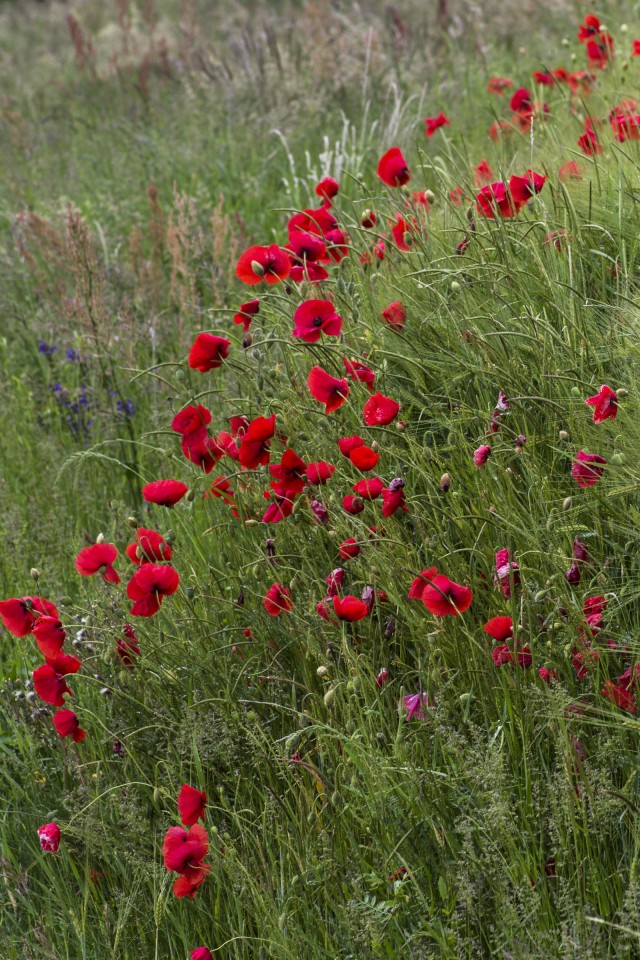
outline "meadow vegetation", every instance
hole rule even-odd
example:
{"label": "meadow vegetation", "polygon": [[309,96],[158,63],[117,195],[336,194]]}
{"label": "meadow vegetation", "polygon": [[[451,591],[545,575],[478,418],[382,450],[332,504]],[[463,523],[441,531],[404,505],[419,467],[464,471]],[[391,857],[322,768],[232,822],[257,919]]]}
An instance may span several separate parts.
{"label": "meadow vegetation", "polygon": [[638,958],[640,954],[640,854],[637,689],[639,680],[640,201],[640,22],[637,5],[609,2],[592,13],[572,3],[373,2],[208,4],[194,0],[0,4],[0,616],[0,959],[42,960],[267,960]]}

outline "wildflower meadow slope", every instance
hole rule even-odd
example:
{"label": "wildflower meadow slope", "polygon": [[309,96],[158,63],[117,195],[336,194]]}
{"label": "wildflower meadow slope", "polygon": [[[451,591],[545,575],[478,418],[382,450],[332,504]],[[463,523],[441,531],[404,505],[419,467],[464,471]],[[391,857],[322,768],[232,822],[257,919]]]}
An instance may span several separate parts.
{"label": "wildflower meadow slope", "polygon": [[[5,12],[24,47],[38,50],[28,97],[10,80],[0,115],[3,126],[1,378],[3,394],[0,641],[3,818],[0,827],[1,959],[278,958],[316,960],[379,958],[638,958],[640,948],[638,704],[640,676],[638,527],[640,206],[640,20],[557,8],[563,26],[517,54],[492,42],[489,19],[474,32],[465,6],[438,5],[438,42],[417,53],[420,11],[278,6],[249,28],[230,4],[223,42],[205,42],[197,4],[117,4],[112,24],[92,5]],[[248,67],[234,80],[224,44]],[[51,36],[67,50],[54,77]],[[318,47],[297,46],[311,22]],[[444,77],[440,85],[419,80],[426,67]]]}

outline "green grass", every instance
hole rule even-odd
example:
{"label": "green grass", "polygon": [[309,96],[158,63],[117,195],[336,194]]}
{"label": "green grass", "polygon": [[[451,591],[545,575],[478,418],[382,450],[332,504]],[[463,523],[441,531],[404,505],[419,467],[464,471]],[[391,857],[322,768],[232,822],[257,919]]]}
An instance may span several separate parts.
{"label": "green grass", "polygon": [[[601,696],[604,684],[640,659],[638,456],[640,450],[638,141],[615,142],[605,121],[601,156],[586,159],[576,146],[585,115],[606,120],[610,106],[638,93],[638,60],[626,60],[634,32],[633,8],[605,10],[619,55],[588,97],[572,102],[566,87],[541,88],[551,114],[532,134],[492,143],[486,129],[509,105],[485,92],[487,77],[500,74],[529,86],[531,70],[585,62],[575,35],[582,14],[557,5],[506,26],[501,10],[488,9],[481,25],[461,3],[449,33],[437,33],[418,3],[398,11],[409,27],[403,47],[381,7],[226,6],[214,25],[195,4],[200,31],[189,31],[188,8],[169,3],[131,9],[130,25],[100,4],[74,10],[97,52],[80,70],[58,6],[4,4],[0,62],[7,93],[0,101],[0,382],[4,428],[0,433],[0,598],[40,594],[55,602],[82,670],[68,680],[86,741],[60,740],[29,678],[42,659],[33,640],[0,633],[0,809],[0,960],[184,960],[205,943],[216,957],[296,960],[637,958],[640,950],[638,719]],[[208,477],[186,461],[170,425],[174,413],[196,401],[211,409],[214,436],[233,415],[276,415],[278,429],[305,462],[325,459],[337,467],[327,486],[299,496],[291,518],[271,527],[261,523],[270,474],[223,459]],[[341,180],[336,212],[352,249],[321,288],[258,288],[261,304],[247,349],[231,315],[253,293],[233,276],[238,255],[252,243],[284,242],[290,213],[314,205],[313,185],[326,172]],[[206,791],[210,873],[193,901],[176,899],[160,852],[183,782]],[[138,524],[170,534],[181,587],[152,619],[131,618],[125,588],[132,569],[123,552]],[[460,256],[453,251],[469,230],[468,209],[447,199],[453,186],[474,194],[472,168],[484,158],[500,180],[533,168],[549,177],[541,193],[512,221],[476,219],[470,245]],[[362,358],[376,372],[376,389],[401,402],[400,426],[365,427],[361,413],[368,391],[354,383],[346,404],[327,417],[305,386],[313,364],[341,377],[344,356]],[[404,479],[409,511],[383,520],[378,500],[353,517],[340,504],[360,475],[338,451],[336,439],[357,433],[379,446],[378,476]],[[345,592],[358,596],[366,585],[387,593],[364,621],[335,627],[316,614],[341,543],[352,536],[363,548],[345,567]],[[434,191],[433,208],[409,253],[387,243],[385,260],[367,268],[359,260],[415,188]],[[473,589],[473,604],[461,617],[437,618],[406,595],[414,575],[429,565]],[[293,312],[301,300],[330,294],[344,322],[342,337],[306,344],[291,337]],[[532,667],[494,666],[485,621],[509,614],[532,653]],[[118,547],[119,588],[77,576],[74,556],[101,533]],[[207,329],[233,341],[224,368],[201,375],[185,363],[194,336]],[[586,677],[578,680],[571,656],[583,647],[583,601],[605,595],[608,604]],[[409,190],[389,190],[374,175],[382,152],[400,144],[414,173]],[[162,477],[183,478],[192,492],[171,511],[142,502],[141,484]],[[605,383],[624,392],[617,419],[595,426],[584,400]],[[493,584],[495,552],[507,546],[520,566],[521,584],[508,599]],[[570,475],[581,448],[609,461],[598,485],[581,490]],[[144,64],[143,9],[156,9],[169,46]],[[134,623],[143,653],[132,670],[114,655],[123,623]],[[271,618],[261,601],[275,580],[291,589],[293,613]],[[217,474],[231,478],[240,517],[203,492]],[[406,721],[400,700],[422,690],[434,705],[424,721]],[[565,581],[575,535],[590,547],[578,586]],[[63,831],[58,855],[41,853],[36,828],[53,820]],[[407,306],[407,323],[400,333],[383,325],[381,309],[398,298]],[[420,120],[442,108],[452,122],[427,142]],[[512,403],[497,433],[486,436],[500,389]],[[562,184],[557,170],[577,159],[584,179]],[[329,509],[329,523],[318,525],[307,504],[316,495]],[[545,245],[544,236],[562,229],[569,239],[563,253]],[[493,452],[484,469],[473,466],[473,451],[487,441]],[[375,231],[359,226],[368,206],[379,214]],[[537,673],[545,665],[560,677],[547,687]],[[378,689],[375,676],[385,666],[390,680]],[[272,464],[285,448],[273,440]]]}

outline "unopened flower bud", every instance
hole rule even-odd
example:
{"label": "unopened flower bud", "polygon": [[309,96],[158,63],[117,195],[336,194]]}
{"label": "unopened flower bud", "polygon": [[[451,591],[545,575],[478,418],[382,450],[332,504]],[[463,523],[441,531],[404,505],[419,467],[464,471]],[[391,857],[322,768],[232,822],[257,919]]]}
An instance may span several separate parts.
{"label": "unopened flower bud", "polygon": [[333,687],[326,691],[324,695],[324,703],[326,707],[330,708],[334,702],[337,694],[337,688]]}
{"label": "unopened flower bud", "polygon": [[253,338],[250,332],[247,332],[244,336],[242,342],[242,346],[246,349],[251,346],[253,342]]}
{"label": "unopened flower bud", "polygon": [[185,495],[185,499],[189,502],[193,502],[195,498],[195,493],[193,489],[189,489]]}
{"label": "unopened flower bud", "polygon": [[611,458],[609,462],[615,466],[622,465],[625,461],[625,457],[623,453],[615,453]]}
{"label": "unopened flower bud", "polygon": [[432,190],[428,189],[424,191],[424,195],[426,200],[430,204],[434,202],[436,198],[434,193]]}
{"label": "unopened flower bud", "polygon": [[324,678],[329,676],[329,672],[328,668],[324,665],[320,665],[317,669],[316,673],[319,678]]}
{"label": "unopened flower bud", "polygon": [[99,533],[96,539],[96,544],[103,544],[105,541],[105,537],[103,533]]}
{"label": "unopened flower bud", "polygon": [[459,282],[455,280],[451,282],[451,290],[452,292],[456,292],[460,290],[460,284]]}
{"label": "unopened flower bud", "polygon": [[250,265],[252,271],[256,276],[263,277],[265,273],[263,266],[257,261],[253,260]]}
{"label": "unopened flower bud", "polygon": [[626,397],[628,395],[628,391],[624,388],[620,388],[616,390],[616,395],[618,399],[622,399]]}
{"label": "unopened flower bud", "polygon": [[126,521],[128,525],[132,527],[132,528],[136,528],[138,526],[138,522],[137,518],[133,516],[129,516]]}
{"label": "unopened flower bud", "polygon": [[560,441],[567,441],[569,438],[569,434],[568,432],[564,430],[560,430],[558,436]]}
{"label": "unopened flower bud", "polygon": [[567,511],[571,508],[572,504],[572,497],[568,496],[570,497],[566,497],[563,503],[562,507],[563,511]]}
{"label": "unopened flower bud", "polygon": [[444,473],[440,479],[440,486],[441,490],[445,493],[449,491],[451,484],[451,479],[449,473]]}
{"label": "unopened flower bud", "polygon": [[30,573],[31,578],[36,582],[37,582],[40,576],[40,573],[38,569],[34,567],[35,568],[31,568]]}
{"label": "unopened flower bud", "polygon": [[185,591],[186,595],[189,600],[193,600],[195,596],[195,591],[193,587],[189,586],[190,587],[187,587]]}

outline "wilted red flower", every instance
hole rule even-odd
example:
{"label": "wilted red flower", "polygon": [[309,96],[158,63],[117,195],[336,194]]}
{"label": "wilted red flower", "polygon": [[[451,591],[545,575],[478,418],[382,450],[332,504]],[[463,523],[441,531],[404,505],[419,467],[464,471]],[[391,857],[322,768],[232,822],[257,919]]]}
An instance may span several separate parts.
{"label": "wilted red flower", "polygon": [[487,88],[489,93],[497,95],[501,95],[505,92],[513,87],[513,82],[511,79],[500,77],[491,77],[488,81]]}
{"label": "wilted red flower", "polygon": [[274,583],[268,590],[263,600],[263,605],[268,614],[274,617],[284,613],[290,613],[293,609],[293,603],[289,589],[284,587],[281,583]]}
{"label": "wilted red flower", "polygon": [[58,733],[61,738],[65,738],[70,735],[74,742],[78,743],[84,740],[86,736],[86,731],[80,727],[79,721],[75,712],[69,709],[59,709],[53,716],[53,722]]}
{"label": "wilted red flower", "polygon": [[252,299],[254,300],[241,304],[238,312],[234,314],[234,324],[239,325],[243,325],[245,333],[249,330],[253,317],[259,313],[260,299]]}
{"label": "wilted red flower", "polygon": [[197,405],[189,405],[177,413],[174,417],[171,425],[173,430],[179,434],[190,444],[195,444],[204,440],[207,434],[207,426],[211,421],[211,415],[210,410],[199,404]]}
{"label": "wilted red flower", "polygon": [[362,498],[368,500],[377,499],[381,494],[384,487],[383,481],[377,477],[363,479],[354,484],[352,488],[357,495]]}
{"label": "wilted red flower", "polygon": [[68,687],[62,675],[56,672],[54,668],[48,664],[44,664],[34,670],[33,675],[33,683],[36,694],[45,702],[57,707],[64,707],[64,695],[67,694],[71,696],[72,692]]}
{"label": "wilted red flower", "polygon": [[597,424],[604,422],[607,419],[615,419],[618,411],[617,396],[615,391],[607,385],[602,385],[597,394],[585,400],[586,404],[594,407],[593,418],[593,422]]}
{"label": "wilted red flower", "polygon": [[421,595],[422,601],[429,612],[436,616],[443,617],[448,615],[455,616],[466,611],[471,604],[473,597],[471,589],[452,581],[443,574],[437,574],[427,582]]}
{"label": "wilted red flower", "polygon": [[244,283],[250,285],[256,285],[264,281],[269,285],[273,285],[284,280],[289,274],[291,265],[287,252],[275,244],[267,246],[254,245],[249,248],[240,256],[236,269],[236,276]]}
{"label": "wilted red flower", "polygon": [[378,392],[370,397],[363,406],[363,419],[365,423],[370,426],[382,426],[387,425],[395,419],[401,406],[393,399]]}
{"label": "wilted red flower", "polygon": [[308,388],[313,398],[320,402],[325,404],[325,413],[328,414],[338,409],[346,400],[350,391],[348,382],[345,377],[339,379],[332,376],[319,366],[314,366],[308,376]]}
{"label": "wilted red flower", "polygon": [[148,563],[141,566],[133,575],[127,586],[127,595],[134,603],[129,612],[134,616],[149,617],[158,612],[163,598],[176,592],[180,582],[179,574],[172,566]]}
{"label": "wilted red flower", "polygon": [[162,851],[165,866],[167,870],[179,873],[180,877],[174,884],[174,894],[178,897],[186,896],[193,898],[198,888],[210,870],[210,866],[203,862],[208,850],[208,839],[206,831],[200,824],[194,824],[188,831],[180,827],[171,827],[167,832],[164,839]]}
{"label": "wilted red flower", "polygon": [[205,809],[207,801],[207,796],[205,792],[200,791],[193,787],[187,784],[183,784],[179,793],[177,800],[178,809],[182,823],[186,826],[193,826],[200,819],[205,820]]}
{"label": "wilted red flower", "polygon": [[362,549],[355,538],[349,538],[339,545],[339,555],[344,560],[348,560],[357,557],[360,553]]}
{"label": "wilted red flower", "polygon": [[495,219],[497,213],[504,218],[509,218],[514,217],[517,211],[506,185],[502,180],[483,187],[476,196],[476,207],[479,213],[489,219]]}
{"label": "wilted red flower", "polygon": [[375,373],[370,368],[360,361],[353,359],[349,359],[345,357],[343,360],[345,366],[346,376],[353,381],[364,383],[371,393],[375,380]]}
{"label": "wilted red flower", "polygon": [[61,831],[57,824],[53,823],[48,823],[38,828],[37,832],[42,852],[54,853],[58,853],[61,836]]}
{"label": "wilted red flower", "polygon": [[221,366],[223,361],[227,358],[231,341],[222,337],[203,332],[196,337],[190,351],[188,361],[190,367],[203,373]]}
{"label": "wilted red flower", "polygon": [[416,720],[423,721],[427,719],[427,715],[424,711],[427,709],[433,709],[436,705],[431,703],[426,692],[419,692],[414,694],[405,696],[399,705],[399,709],[404,709],[406,713],[405,721]]}
{"label": "wilted red flower", "polygon": [[598,482],[602,475],[607,462],[603,457],[580,450],[577,454],[572,467],[571,475],[581,488],[593,486]]}
{"label": "wilted red flower", "polygon": [[188,490],[187,485],[180,481],[168,479],[151,482],[145,485],[142,489],[142,494],[145,501],[169,507],[173,507],[176,503],[184,497]]}
{"label": "wilted red flower", "polygon": [[490,444],[480,445],[474,452],[473,457],[473,462],[476,467],[483,467],[487,462],[492,452]]}
{"label": "wilted red flower", "polygon": [[403,329],[406,320],[407,314],[405,306],[401,301],[393,301],[386,307],[382,311],[381,315],[386,324],[391,327],[397,329]]}
{"label": "wilted red flower", "polygon": [[360,497],[355,497],[351,495],[346,495],[343,499],[343,509],[351,515],[356,515],[360,513],[364,510],[365,506],[363,499]]}
{"label": "wilted red flower", "polygon": [[403,478],[397,478],[392,480],[388,488],[382,490],[382,496],[383,500],[382,513],[383,517],[388,518],[394,515],[399,508],[408,513],[409,509],[406,504],[406,499],[404,490],[405,484]]}
{"label": "wilted red flower", "polygon": [[320,338],[322,333],[328,336],[339,336],[342,328],[342,318],[336,313],[334,305],[330,300],[314,299],[303,302],[296,310],[294,316],[294,323],[293,336],[308,343],[316,343]]}
{"label": "wilted red flower", "polygon": [[30,634],[37,619],[40,614],[53,617],[58,617],[58,611],[54,604],[38,596],[33,597],[11,598],[0,602],[0,618],[5,628],[15,636],[20,638]]}
{"label": "wilted red flower", "polygon": [[392,187],[396,187],[404,185],[412,178],[406,161],[399,147],[393,147],[383,155],[378,164],[377,173],[378,177],[387,185]]}
{"label": "wilted red flower", "polygon": [[494,174],[492,168],[484,158],[478,165],[473,168],[473,175],[475,184],[479,187],[489,184],[494,180]]}
{"label": "wilted red flower", "polygon": [[124,666],[132,669],[134,665],[134,657],[140,656],[141,651],[138,639],[132,626],[128,625],[124,625],[123,630],[123,636],[116,639],[116,654]]}
{"label": "wilted red flower", "polygon": [[507,616],[497,616],[490,619],[484,626],[484,632],[491,636],[496,642],[503,642],[513,636],[513,622],[511,617]]}
{"label": "wilted red flower", "polygon": [[60,620],[56,617],[43,615],[37,618],[33,626],[33,633],[39,649],[45,657],[54,658],[59,654],[66,638],[66,633]]}
{"label": "wilted red flower", "polygon": [[157,531],[140,527],[136,529],[135,542],[128,545],[125,552],[128,558],[137,566],[150,562],[160,562],[172,560],[173,551],[171,547]]}
{"label": "wilted red flower", "polygon": [[268,464],[270,457],[270,441],[273,437],[275,432],[276,414],[269,417],[258,417],[251,421],[241,439],[239,454],[239,462],[246,469],[255,469],[259,466]]}
{"label": "wilted red flower", "polygon": [[495,569],[494,584],[499,587],[506,598],[511,598],[512,587],[517,587],[520,583],[519,564],[511,559],[509,548],[503,548],[495,552]]}
{"label": "wilted red flower", "polygon": [[97,543],[80,550],[75,561],[77,572],[84,576],[91,576],[99,572],[105,582],[116,584],[120,583],[120,578],[112,565],[119,554],[114,544],[107,543]]}
{"label": "wilted red flower", "polygon": [[568,161],[559,168],[558,175],[561,182],[565,182],[569,180],[581,180],[582,176],[579,164],[573,160]]}
{"label": "wilted red flower", "polygon": [[637,706],[634,694],[624,687],[616,685],[612,680],[607,680],[601,692],[604,697],[626,712],[633,714],[637,713]]}
{"label": "wilted red flower", "polygon": [[449,119],[442,112],[436,117],[428,117],[424,119],[426,137],[431,138],[438,129],[446,125],[450,125]]}
{"label": "wilted red flower", "polygon": [[349,458],[352,464],[359,470],[365,472],[374,468],[379,459],[379,453],[368,446],[363,444],[350,451]]}
{"label": "wilted red flower", "polygon": [[350,622],[357,622],[365,618],[369,614],[369,609],[366,603],[360,599],[350,595],[347,595],[341,598],[337,595],[333,597],[333,605],[334,611],[339,620]]}
{"label": "wilted red flower", "polygon": [[509,663],[513,662],[513,657],[510,649],[507,644],[502,644],[492,649],[491,653],[495,668],[499,668]]}

